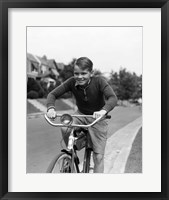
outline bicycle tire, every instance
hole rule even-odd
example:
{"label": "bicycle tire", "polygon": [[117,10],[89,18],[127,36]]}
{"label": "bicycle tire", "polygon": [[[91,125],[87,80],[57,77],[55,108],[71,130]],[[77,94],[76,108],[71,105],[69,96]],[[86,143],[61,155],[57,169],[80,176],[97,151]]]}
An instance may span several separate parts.
{"label": "bicycle tire", "polygon": [[[51,162],[49,165],[49,167],[48,167],[46,172],[49,173],[77,173],[76,171],[75,162],[74,165],[73,170],[71,170],[71,161],[72,163],[71,155],[66,154],[68,153],[63,152],[63,153],[58,154]],[[65,163],[62,163],[63,162]]]}

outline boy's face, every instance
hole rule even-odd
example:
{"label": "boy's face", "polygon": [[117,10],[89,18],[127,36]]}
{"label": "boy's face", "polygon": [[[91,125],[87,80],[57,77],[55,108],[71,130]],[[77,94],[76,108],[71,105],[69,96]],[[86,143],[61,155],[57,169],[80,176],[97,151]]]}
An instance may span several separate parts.
{"label": "boy's face", "polygon": [[91,72],[87,69],[83,70],[81,69],[76,65],[75,64],[74,71],[74,77],[78,85],[85,85],[90,80],[92,73],[93,72]]}

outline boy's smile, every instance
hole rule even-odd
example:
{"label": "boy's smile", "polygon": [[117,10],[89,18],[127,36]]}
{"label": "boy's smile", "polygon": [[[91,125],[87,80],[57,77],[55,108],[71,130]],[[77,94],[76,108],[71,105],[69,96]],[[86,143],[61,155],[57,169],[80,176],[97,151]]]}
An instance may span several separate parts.
{"label": "boy's smile", "polygon": [[75,79],[77,84],[83,86],[81,85],[85,85],[90,79],[92,74],[93,73],[88,70],[89,69],[84,69],[84,70],[79,68],[76,64],[74,68],[74,77]]}

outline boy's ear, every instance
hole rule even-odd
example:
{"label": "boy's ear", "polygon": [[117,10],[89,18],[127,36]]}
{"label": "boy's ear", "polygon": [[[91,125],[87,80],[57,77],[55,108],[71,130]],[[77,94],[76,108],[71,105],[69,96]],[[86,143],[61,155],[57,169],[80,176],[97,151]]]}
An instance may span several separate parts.
{"label": "boy's ear", "polygon": [[89,73],[91,73],[91,78],[94,74],[94,71],[93,70]]}

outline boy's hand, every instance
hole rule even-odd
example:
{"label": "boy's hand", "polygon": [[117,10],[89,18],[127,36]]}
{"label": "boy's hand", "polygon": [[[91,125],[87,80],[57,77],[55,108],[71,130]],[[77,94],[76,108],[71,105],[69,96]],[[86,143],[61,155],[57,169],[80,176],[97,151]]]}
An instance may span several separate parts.
{"label": "boy's hand", "polygon": [[48,118],[53,119],[57,118],[56,117],[56,112],[54,108],[52,108],[48,110],[47,114]]}
{"label": "boy's hand", "polygon": [[107,112],[106,110],[101,110],[93,113],[93,118],[97,119],[98,118],[105,115]]}

